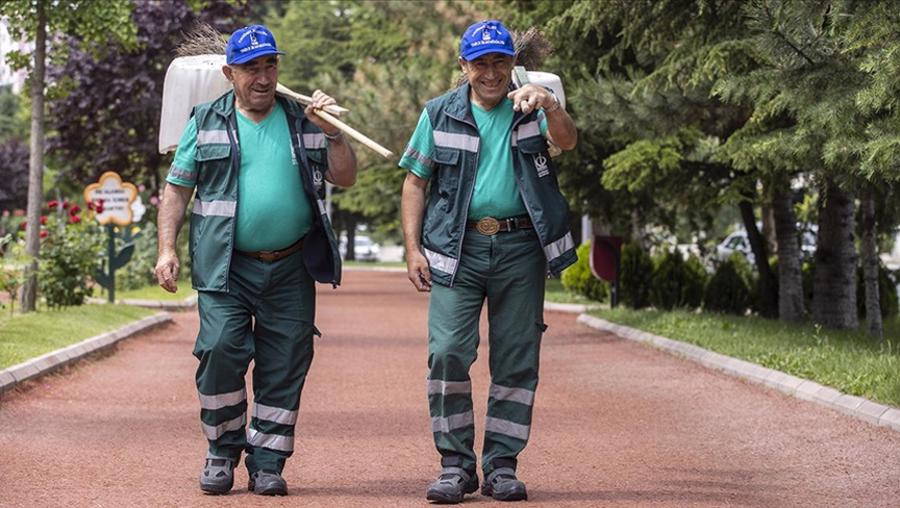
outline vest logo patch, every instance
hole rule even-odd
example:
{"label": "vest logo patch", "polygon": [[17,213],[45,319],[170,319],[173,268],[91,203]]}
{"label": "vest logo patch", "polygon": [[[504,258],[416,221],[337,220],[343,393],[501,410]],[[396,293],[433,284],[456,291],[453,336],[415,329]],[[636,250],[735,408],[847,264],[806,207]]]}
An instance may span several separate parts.
{"label": "vest logo patch", "polygon": [[539,178],[542,178],[550,174],[547,158],[542,154],[537,154],[539,155],[534,156],[533,161]]}
{"label": "vest logo patch", "polygon": [[313,182],[314,186],[317,191],[321,190],[323,183],[323,173],[319,170],[315,170],[313,173]]}

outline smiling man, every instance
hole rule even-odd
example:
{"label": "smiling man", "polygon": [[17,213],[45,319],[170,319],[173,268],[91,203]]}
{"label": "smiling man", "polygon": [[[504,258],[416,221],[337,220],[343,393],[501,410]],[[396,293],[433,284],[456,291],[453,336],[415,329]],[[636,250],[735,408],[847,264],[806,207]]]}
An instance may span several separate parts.
{"label": "smiling man", "polygon": [[[315,296],[314,281],[339,285],[341,266],[335,237],[324,204],[324,179],[340,186],[351,186],[356,180],[356,156],[340,132],[313,112],[336,101],[317,90],[305,111],[294,102],[276,96],[279,56],[274,37],[265,26],[255,25],[236,30],[228,41],[223,72],[234,88],[213,102],[197,106],[182,136],[169,174],[158,219],[159,251],[156,273],[160,286],[175,293],[179,266],[175,245],[187,205],[196,190],[191,218],[190,239],[192,285],[199,293],[200,328],[194,351],[200,363],[196,374],[201,410],[201,427],[208,441],[208,452],[200,480],[200,489],[209,494],[225,494],[233,487],[233,471],[245,450],[250,491],[264,495],[286,495],[287,485],[281,474],[286,458],[292,455],[300,395],[313,355]],[[253,408],[248,429],[248,403],[244,379],[251,359],[255,362],[253,377]]]}
{"label": "smiling man", "polygon": [[551,91],[531,84],[513,90],[510,85],[515,53],[512,36],[500,21],[492,20],[472,24],[461,37],[459,64],[468,79],[464,85],[427,103],[399,165],[408,171],[403,187],[401,209],[409,278],[417,290],[430,293],[428,329],[428,396],[434,442],[441,457],[442,473],[427,489],[426,499],[440,503],[458,503],[478,488],[477,459],[473,449],[475,433],[469,370],[475,359],[479,340],[479,317],[486,298],[488,306],[491,381],[481,464],[485,476],[481,494],[508,501],[527,499],[525,484],[516,477],[517,457],[527,443],[538,376],[540,339],[545,328],[543,321],[544,283],[547,271],[557,273],[575,261],[575,246],[568,225],[568,207],[559,190],[547,140],[566,150],[574,148],[577,136],[574,124]]}

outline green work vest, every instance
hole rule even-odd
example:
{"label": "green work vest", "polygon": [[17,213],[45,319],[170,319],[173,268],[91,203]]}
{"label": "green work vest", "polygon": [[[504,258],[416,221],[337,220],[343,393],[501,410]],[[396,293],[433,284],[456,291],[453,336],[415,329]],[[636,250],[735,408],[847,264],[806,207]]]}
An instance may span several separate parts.
{"label": "green work vest", "polygon": [[[452,287],[461,255],[469,205],[473,193],[478,161],[480,141],[476,124],[470,109],[469,84],[464,85],[427,103],[426,108],[432,127],[434,140],[433,169],[423,226],[422,243],[433,280]],[[523,201],[547,258],[550,272],[556,274],[576,261],[575,245],[568,223],[569,207],[559,190],[555,167],[548,153],[548,144],[541,133],[537,111],[527,115],[516,111],[512,122],[511,145],[515,178]]]}
{"label": "green work vest", "polygon": [[[193,112],[198,130],[196,156],[198,174],[196,192],[191,218],[190,252],[192,261],[192,283],[194,288],[201,291],[227,292],[229,271],[233,254],[239,180],[240,152],[234,105],[234,92],[229,91],[214,101],[197,106]],[[302,253],[306,267],[316,281],[338,286],[341,278],[341,260],[332,226],[326,213],[324,175],[327,168],[327,147],[324,135],[319,128],[305,118],[304,113],[295,102],[276,97],[284,108],[288,122],[292,155],[300,170],[305,193],[318,212],[313,214],[313,224],[304,238]]]}

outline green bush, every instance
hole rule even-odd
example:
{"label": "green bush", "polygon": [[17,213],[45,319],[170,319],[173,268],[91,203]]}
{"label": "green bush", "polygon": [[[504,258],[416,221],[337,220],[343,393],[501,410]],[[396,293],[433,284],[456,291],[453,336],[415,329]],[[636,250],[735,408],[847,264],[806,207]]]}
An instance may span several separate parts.
{"label": "green bush", "polygon": [[590,269],[590,253],[591,251],[590,242],[586,242],[577,249],[577,262],[565,269],[562,274],[561,281],[563,285],[567,290],[576,294],[582,295],[592,300],[599,301],[604,301],[608,295],[609,291],[609,284],[594,277]]}
{"label": "green bush", "polygon": [[706,280],[706,273],[699,261],[693,256],[686,262],[678,251],[672,251],[662,254],[658,259],[652,277],[652,286],[650,290],[650,300],[652,305],[660,309],[670,310],[677,307],[695,308],[700,306],[703,296],[703,290]]}
{"label": "green bush", "polygon": [[733,254],[729,259],[721,264],[707,284],[704,294],[704,309],[711,311],[742,315],[750,305],[752,296],[745,277],[739,271],[738,262]]}
{"label": "green bush", "polygon": [[103,235],[94,223],[83,222],[71,223],[51,213],[46,219],[46,237],[42,240],[38,281],[38,287],[49,307],[54,308],[66,306],[81,305],[86,297],[92,295],[89,280],[99,266],[98,260],[103,244]]}
{"label": "green bush", "polygon": [[[157,254],[157,230],[154,223],[148,221],[144,224],[128,226],[137,232],[132,233],[132,240],[135,246],[131,259],[123,267],[116,271],[116,290],[125,290],[136,289],[156,284],[155,269]],[[117,242],[117,249],[121,249],[127,243],[120,238]]]}
{"label": "green bush", "polygon": [[653,262],[650,256],[636,243],[628,243],[622,247],[620,266],[620,284],[621,300],[624,305],[634,309],[641,309],[650,305],[650,292],[652,283],[653,267]]}

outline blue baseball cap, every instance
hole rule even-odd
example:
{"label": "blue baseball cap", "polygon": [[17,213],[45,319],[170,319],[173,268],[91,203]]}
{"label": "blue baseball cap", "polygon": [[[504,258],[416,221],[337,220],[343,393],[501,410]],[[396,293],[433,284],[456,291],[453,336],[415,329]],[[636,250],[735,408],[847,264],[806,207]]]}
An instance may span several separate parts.
{"label": "blue baseball cap", "polygon": [[514,42],[511,33],[499,20],[487,20],[472,24],[464,33],[460,41],[460,56],[465,60],[470,61],[489,53],[498,53],[515,56]]}
{"label": "blue baseball cap", "polygon": [[277,50],[276,42],[272,33],[264,25],[253,25],[241,28],[233,32],[228,41],[226,48],[226,61],[228,65],[237,64],[242,64],[261,56],[275,54],[281,55],[283,52]]}

